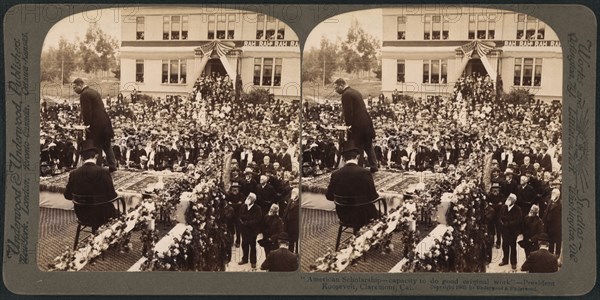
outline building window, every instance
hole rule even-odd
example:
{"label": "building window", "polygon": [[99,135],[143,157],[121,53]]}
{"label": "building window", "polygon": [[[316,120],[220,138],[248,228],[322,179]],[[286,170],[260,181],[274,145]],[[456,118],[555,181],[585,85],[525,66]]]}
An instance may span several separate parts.
{"label": "building window", "polygon": [[276,40],[280,40],[285,38],[285,27],[286,27],[284,23],[278,20],[273,17],[260,14],[257,17],[257,22],[256,39]]}
{"label": "building window", "polygon": [[542,72],[542,66],[543,58],[515,58],[514,75],[514,86],[541,86]]}
{"label": "building window", "polygon": [[398,60],[397,63],[397,82],[400,83],[404,83],[405,81],[405,61],[403,60]]}
{"label": "building window", "polygon": [[179,60],[162,60],[162,84],[186,84],[186,77],[187,71],[186,64],[186,60],[183,59]]}
{"label": "building window", "polygon": [[432,84],[445,84],[447,81],[447,60],[425,60],[423,63],[423,83]]}
{"label": "building window", "polygon": [[208,15],[208,39],[235,39],[235,32],[236,14],[219,14],[217,15]]}
{"label": "building window", "polygon": [[441,15],[425,15],[425,19],[424,38],[426,40],[438,40],[443,39],[445,40],[449,38],[449,31],[448,29],[449,25],[447,21],[443,19]]}
{"label": "building window", "polygon": [[142,60],[136,60],[136,83],[143,83],[144,81],[144,61]]}
{"label": "building window", "polygon": [[406,16],[398,16],[397,19],[397,39],[400,40],[405,40],[406,38]]}
{"label": "building window", "polygon": [[495,39],[495,34],[496,14],[487,14],[485,15],[469,15],[469,19],[468,36],[469,39]]}
{"label": "building window", "polygon": [[136,17],[136,40],[144,40],[144,17]]}
{"label": "building window", "polygon": [[188,16],[163,16],[163,40],[186,40],[188,36]]}
{"label": "building window", "polygon": [[282,58],[254,58],[254,65],[253,84],[257,86],[281,86],[282,64]]}
{"label": "building window", "polygon": [[517,14],[517,39],[542,40],[544,39],[545,35],[545,24],[534,17],[523,14]]}
{"label": "building window", "polygon": [[187,40],[188,38],[188,31],[189,25],[188,16],[182,16],[182,27],[181,34],[182,40]]}

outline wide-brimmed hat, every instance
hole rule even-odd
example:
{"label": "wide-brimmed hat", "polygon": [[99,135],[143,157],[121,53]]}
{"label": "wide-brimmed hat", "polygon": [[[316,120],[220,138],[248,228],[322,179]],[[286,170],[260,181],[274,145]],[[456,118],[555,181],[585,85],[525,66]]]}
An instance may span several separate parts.
{"label": "wide-brimmed hat", "polygon": [[497,182],[493,182],[491,186],[491,188],[498,188],[502,187],[499,185],[501,184]]}
{"label": "wide-brimmed hat", "polygon": [[82,142],[82,146],[80,150],[79,151],[80,154],[90,151],[94,151],[97,154],[101,153],[100,152],[100,150],[94,146],[93,140],[86,140]]}

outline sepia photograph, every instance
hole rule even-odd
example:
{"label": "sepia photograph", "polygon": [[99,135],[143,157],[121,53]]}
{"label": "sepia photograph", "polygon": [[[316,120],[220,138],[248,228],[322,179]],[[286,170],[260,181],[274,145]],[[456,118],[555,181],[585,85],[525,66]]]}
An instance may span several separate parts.
{"label": "sepia photograph", "polygon": [[558,36],[545,21],[521,12],[483,7],[423,5],[361,10],[334,16],[322,22],[311,31],[304,48],[302,66],[301,272],[363,272],[554,273],[562,268],[562,135],[563,53]]}
{"label": "sepia photograph", "polygon": [[300,86],[300,49],[297,35],[286,23],[267,14],[237,9],[171,5],[167,6],[135,6],[85,11],[59,20],[47,34],[41,53],[40,104],[39,227],[37,263],[41,271],[130,271],[289,272],[299,269]]}

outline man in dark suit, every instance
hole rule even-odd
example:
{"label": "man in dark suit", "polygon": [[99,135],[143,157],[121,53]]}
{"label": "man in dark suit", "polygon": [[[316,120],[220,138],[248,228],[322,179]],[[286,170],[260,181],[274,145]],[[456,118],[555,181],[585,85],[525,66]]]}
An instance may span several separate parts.
{"label": "man in dark suit", "polygon": [[550,156],[547,152],[547,150],[548,146],[544,145],[541,148],[541,153],[540,151],[539,158],[540,156],[538,163],[539,163],[541,168],[545,171],[552,172],[552,161]]}
{"label": "man in dark suit", "polygon": [[289,250],[297,253],[296,248],[299,236],[299,197],[299,188],[293,188],[290,197],[290,201],[286,208],[282,217],[284,224],[284,231],[288,234],[289,240]]}
{"label": "man in dark suit", "polygon": [[256,189],[256,194],[257,198],[256,202],[261,208],[264,214],[268,212],[272,204],[275,203],[277,193],[275,189],[269,182],[269,177],[266,175],[260,175],[260,182]]}
{"label": "man in dark suit", "polygon": [[517,196],[517,200],[516,204],[520,207],[522,212],[527,213],[530,211],[532,205],[537,203],[537,194],[535,190],[529,183],[529,178],[524,174],[520,176],[520,184],[518,187],[516,195]]}
{"label": "man in dark suit", "polygon": [[239,248],[241,239],[241,228],[242,226],[239,221],[239,213],[246,196],[241,193],[240,190],[241,186],[237,181],[233,181],[230,188],[230,192],[226,196],[225,201],[234,209],[234,213],[233,217],[229,220],[227,226],[229,232],[233,237],[235,233],[235,242],[236,248]]}
{"label": "man in dark suit", "polygon": [[505,204],[500,211],[499,223],[502,228],[502,244],[503,256],[502,261],[498,266],[503,266],[508,264],[510,257],[510,262],[513,270],[516,270],[517,262],[517,254],[516,241],[523,219],[520,207],[514,204],[518,198],[514,194],[510,194],[506,200]]}
{"label": "man in dark suit", "polygon": [[335,91],[343,96],[341,98],[342,104],[343,116],[345,124],[348,128],[347,135],[347,140],[352,141],[355,147],[359,148],[360,157],[359,159],[362,165],[362,154],[366,150],[367,158],[367,162],[372,172],[378,171],[377,162],[373,147],[373,140],[375,137],[375,130],[371,118],[368,113],[362,95],[357,90],[350,88],[344,79],[340,78],[335,81]]}
{"label": "man in dark suit", "polygon": [[116,165],[116,161],[111,144],[111,140],[114,136],[114,133],[111,121],[106,111],[100,95],[97,91],[87,86],[81,78],[78,78],[73,81],[73,90],[80,95],[81,115],[84,125],[89,126],[86,132],[87,138],[93,140],[94,146],[104,151],[106,155],[109,169],[112,172],[117,170]]}
{"label": "man in dark suit", "polygon": [[531,253],[524,263],[521,268],[522,271],[527,271],[530,273],[552,273],[558,271],[558,261],[556,256],[548,251],[548,236],[544,233],[538,237],[539,245],[540,249]]}
{"label": "man in dark suit", "polygon": [[261,209],[255,202],[257,197],[254,193],[250,193],[247,197],[243,205],[241,206],[239,214],[240,223],[242,226],[241,230],[242,236],[242,246],[243,256],[241,260],[238,264],[241,265],[246,264],[250,260],[252,268],[256,268],[257,257],[256,256],[256,242],[257,236],[260,231],[261,222],[263,217]]}
{"label": "man in dark suit", "polygon": [[487,203],[493,210],[493,220],[488,225],[488,234],[490,235],[492,242],[495,236],[495,242],[496,248],[500,248],[502,237],[501,239],[502,233],[501,227],[499,223],[499,214],[506,199],[506,195],[501,194],[501,186],[499,182],[492,182],[491,188],[486,198]]}
{"label": "man in dark suit", "polygon": [[544,212],[542,219],[545,227],[545,231],[549,238],[549,251],[558,257],[560,257],[562,244],[562,210],[560,198],[560,191],[558,188],[554,188],[551,193],[550,203]]}
{"label": "man in dark suit", "polygon": [[267,270],[270,272],[292,272],[298,270],[298,255],[292,252],[288,248],[288,242],[289,238],[287,232],[281,232],[278,237],[279,248],[270,252],[265,260],[261,266],[261,270]]}
{"label": "man in dark suit", "polygon": [[[372,174],[367,170],[358,166],[358,156],[360,150],[349,141],[343,147],[342,155],[345,161],[345,165],[331,174],[330,182],[326,194],[326,198],[331,201],[343,202],[349,204],[361,204],[371,202],[379,197],[375,187]],[[341,221],[356,224],[354,229],[355,233],[363,226],[378,215],[377,211],[374,204],[358,207],[348,206],[336,206],[337,214]]]}
{"label": "man in dark suit", "polygon": [[69,175],[69,179],[64,193],[64,197],[69,200],[74,200],[74,195],[85,196],[90,196],[87,204],[100,203],[105,203],[101,205],[93,206],[83,206],[75,205],[74,208],[78,219],[86,222],[92,224],[92,231],[94,232],[111,218],[116,216],[117,212],[112,203],[106,203],[107,202],[117,197],[117,196],[111,176],[108,170],[102,168],[96,164],[96,158],[100,151],[99,149],[95,148],[92,140],[87,140],[83,142],[80,154],[83,161],[82,166],[73,171]]}

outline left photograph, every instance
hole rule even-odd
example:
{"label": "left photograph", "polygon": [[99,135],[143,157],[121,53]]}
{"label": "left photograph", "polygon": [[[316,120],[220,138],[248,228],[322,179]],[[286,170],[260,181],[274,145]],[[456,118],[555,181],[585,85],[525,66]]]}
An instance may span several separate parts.
{"label": "left photograph", "polygon": [[300,50],[296,33],[283,21],[261,13],[231,9],[194,6],[138,6],[88,11],[60,20],[48,33],[41,53],[40,104],[40,211],[37,264],[41,271],[130,271],[289,272],[298,270],[300,116]]}

